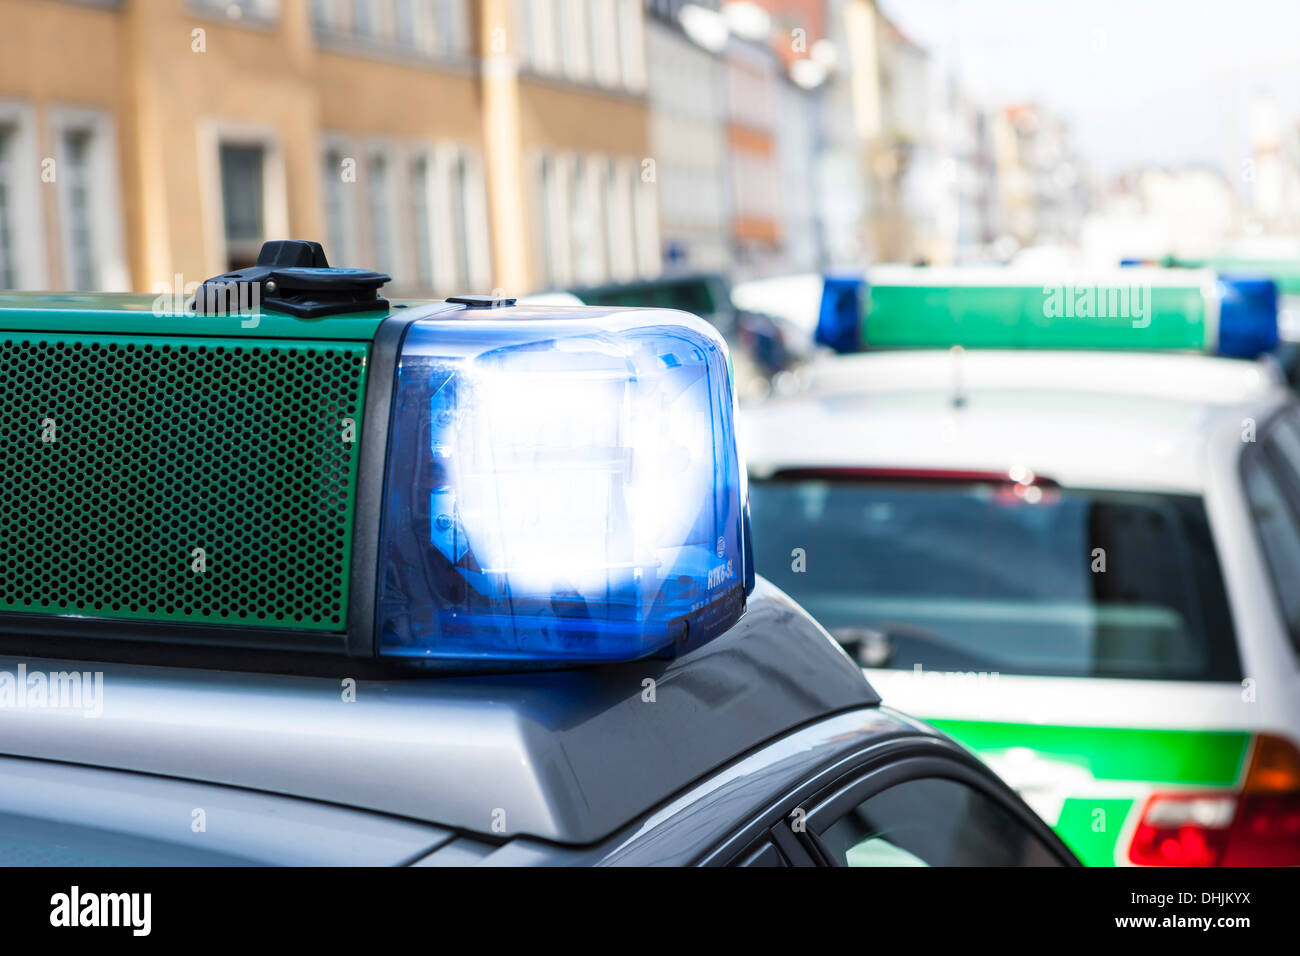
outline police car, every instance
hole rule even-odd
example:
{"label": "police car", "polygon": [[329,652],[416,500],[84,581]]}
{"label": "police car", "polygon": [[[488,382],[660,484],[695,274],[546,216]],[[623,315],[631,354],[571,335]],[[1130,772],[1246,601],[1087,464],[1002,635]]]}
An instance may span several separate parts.
{"label": "police car", "polygon": [[716,330],[689,314],[662,310],[527,307],[480,296],[419,303],[385,301],[382,274],[329,267],[316,243],[268,243],[255,267],[210,280],[179,310],[140,296],[0,295],[0,426],[6,472],[0,566],[0,861],[9,864],[366,864],[1069,865],[1077,861],[1046,825],[987,768],[943,735],[884,707],[855,664],[800,607],[754,574],[726,348]]}
{"label": "police car", "polygon": [[[907,313],[891,314],[893,291],[869,290],[861,330],[869,347],[877,330],[896,347],[826,358],[803,370],[791,392],[742,412],[742,449],[749,460],[757,568],[808,608],[862,663],[871,682],[892,704],[932,722],[976,751],[1029,801],[1088,865],[1300,864],[1300,411],[1271,361],[1198,354],[1185,348],[1124,349],[1134,331],[1159,345],[1206,333],[1191,316],[1156,307],[1148,322],[1041,323],[1042,312],[1007,310],[1014,281],[972,283],[955,306],[930,277],[913,277]],[[1219,339],[1239,341],[1242,321],[1258,334],[1258,316],[1230,296],[1212,314]],[[982,311],[980,287],[999,299],[997,310]],[[908,349],[908,333],[937,348]],[[1061,349],[1067,335],[1089,348]],[[1055,347],[1033,348],[1039,335]]]}

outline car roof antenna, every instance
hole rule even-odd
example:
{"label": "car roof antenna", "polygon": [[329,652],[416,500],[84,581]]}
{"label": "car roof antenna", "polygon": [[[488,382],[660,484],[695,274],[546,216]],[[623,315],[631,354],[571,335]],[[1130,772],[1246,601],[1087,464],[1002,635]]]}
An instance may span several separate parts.
{"label": "car roof antenna", "polygon": [[952,362],[952,393],[951,402],[953,408],[958,409],[965,407],[967,400],[964,385],[962,364],[965,351],[962,345],[953,345],[949,351]]}

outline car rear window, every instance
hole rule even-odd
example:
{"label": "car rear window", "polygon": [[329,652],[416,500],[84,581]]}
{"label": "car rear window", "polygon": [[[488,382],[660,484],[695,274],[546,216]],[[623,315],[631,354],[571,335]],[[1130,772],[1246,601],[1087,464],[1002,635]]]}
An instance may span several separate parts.
{"label": "car rear window", "polygon": [[1225,681],[1240,680],[1240,665],[1220,569],[1201,499],[1189,496],[1064,489],[978,480],[866,480],[799,476],[751,483],[756,569],[796,598],[867,665],[896,668],[1001,672],[1008,674]]}
{"label": "car rear window", "polygon": [[676,280],[658,280],[651,282],[578,290],[577,295],[585,304],[615,307],[656,308],[678,309],[703,317],[713,316],[720,308],[714,296],[710,281],[707,277],[690,277]]}

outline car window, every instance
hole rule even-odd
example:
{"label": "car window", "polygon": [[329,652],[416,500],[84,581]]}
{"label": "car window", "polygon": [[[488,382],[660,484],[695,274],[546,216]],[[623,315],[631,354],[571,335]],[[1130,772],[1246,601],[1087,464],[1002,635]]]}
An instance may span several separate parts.
{"label": "car window", "polygon": [[1220,568],[1202,501],[1192,496],[1035,487],[1027,491],[1000,481],[848,478],[787,476],[750,483],[756,568],[807,608],[866,666],[1060,676],[1239,681],[1240,664]]}
{"label": "car window", "polygon": [[1263,454],[1246,455],[1242,465],[1243,483],[1252,519],[1284,620],[1294,646],[1300,649],[1300,589],[1295,586],[1300,579],[1300,524],[1294,511],[1287,502],[1283,488],[1269,466],[1268,460]]}
{"label": "car window", "polygon": [[1267,430],[1262,443],[1270,449],[1276,459],[1285,469],[1290,479],[1300,488],[1300,423],[1295,412],[1290,412],[1279,417],[1275,426]]}
{"label": "car window", "polygon": [[823,848],[835,865],[854,867],[939,866],[1061,866],[1061,861],[1029,828],[993,798],[964,783],[940,777],[926,777],[899,783],[871,796],[826,828],[818,837]]}

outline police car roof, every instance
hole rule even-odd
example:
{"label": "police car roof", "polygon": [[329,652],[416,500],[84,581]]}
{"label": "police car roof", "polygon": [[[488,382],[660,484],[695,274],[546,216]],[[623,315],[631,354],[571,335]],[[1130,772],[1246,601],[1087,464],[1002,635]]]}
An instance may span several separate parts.
{"label": "police car roof", "polygon": [[[757,746],[825,716],[880,703],[860,671],[808,615],[774,586],[760,580],[740,621],[718,639],[672,661],[654,660],[546,673],[357,681],[355,702],[344,702],[339,679],[141,666],[23,659],[27,671],[103,671],[103,715],[100,719],[70,721],[59,710],[13,709],[5,714],[4,754],[162,775],[326,801],[490,835],[497,811],[504,811],[505,836],[527,835],[574,845],[596,841],[639,817],[682,788],[737,759]],[[19,659],[0,660],[0,670],[16,671]]]}
{"label": "police car roof", "polygon": [[581,318],[593,323],[613,313],[639,310],[612,306],[584,306],[579,302],[556,301],[536,303],[480,296],[486,307],[476,307],[452,300],[419,300],[395,299],[385,308],[308,319],[272,309],[251,308],[245,313],[204,315],[189,310],[184,293],[151,295],[120,293],[0,292],[0,329],[49,336],[61,333],[124,335],[182,335],[245,338],[370,341],[384,319],[471,318],[477,320],[535,320]]}
{"label": "police car roof", "polygon": [[1188,354],[970,350],[955,356],[947,351],[874,352],[822,360],[802,372],[794,392],[742,410],[739,437],[752,471],[759,476],[788,467],[866,467],[1006,473],[1017,464],[1067,486],[1197,493],[1205,488],[1208,446],[1239,444],[1242,418],[1263,416],[1290,396],[1276,370],[1269,364]]}

